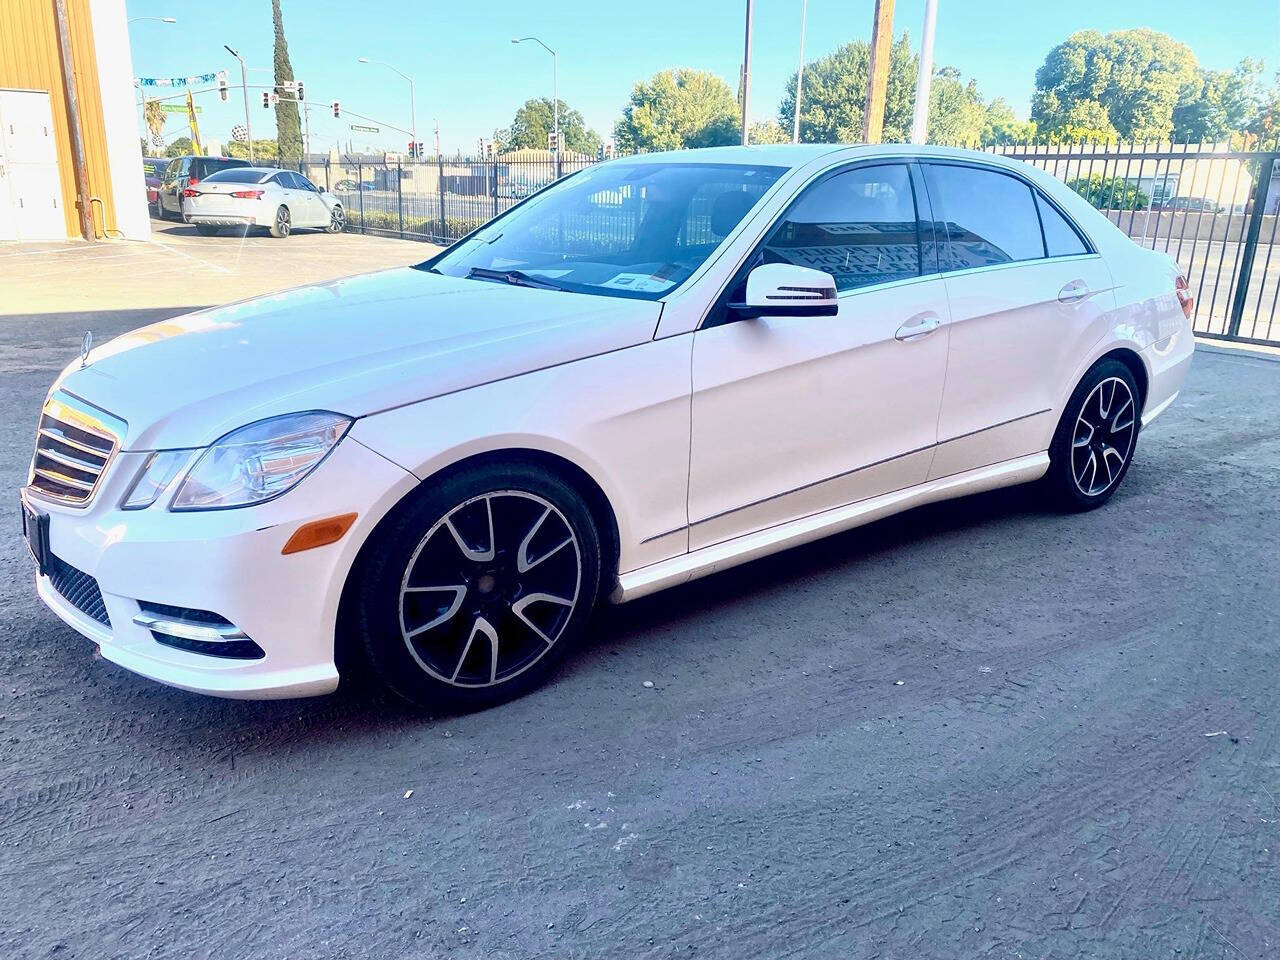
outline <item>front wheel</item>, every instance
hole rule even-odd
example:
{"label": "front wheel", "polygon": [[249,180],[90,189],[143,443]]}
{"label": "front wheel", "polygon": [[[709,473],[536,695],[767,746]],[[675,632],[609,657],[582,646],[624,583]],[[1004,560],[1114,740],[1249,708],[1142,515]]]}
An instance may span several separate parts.
{"label": "front wheel", "polygon": [[1090,369],[1073,393],[1065,408],[1050,449],[1050,467],[1045,480],[1052,497],[1062,508],[1079,511],[1093,509],[1102,505],[1114,494],[1131,464],[1140,426],[1140,395],[1132,373],[1126,365],[1114,359],[1104,359]]}
{"label": "front wheel", "polygon": [[289,236],[292,228],[290,211],[286,205],[279,206],[270,228],[272,236],[278,238],[285,238]]}
{"label": "front wheel", "polygon": [[353,594],[354,622],[367,661],[385,685],[404,698],[420,706],[479,708],[520,696],[543,682],[581,637],[600,591],[601,550],[599,533],[581,496],[558,476],[531,464],[467,468],[443,480],[425,485],[379,528],[364,552]]}

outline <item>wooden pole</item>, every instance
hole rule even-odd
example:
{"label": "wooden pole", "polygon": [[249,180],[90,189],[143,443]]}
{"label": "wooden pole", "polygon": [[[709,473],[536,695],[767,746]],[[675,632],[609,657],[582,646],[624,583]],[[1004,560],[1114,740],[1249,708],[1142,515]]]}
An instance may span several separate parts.
{"label": "wooden pole", "polygon": [[890,64],[892,40],[894,0],[876,0],[873,23],[866,101],[863,122],[863,140],[867,143],[879,143],[882,137],[888,75]]}
{"label": "wooden pole", "polygon": [[74,176],[76,184],[78,213],[81,232],[85,240],[92,241],[97,238],[93,224],[87,168],[78,102],[78,96],[66,4],[65,0],[54,0],[54,4],[58,33],[58,46],[67,108]]}

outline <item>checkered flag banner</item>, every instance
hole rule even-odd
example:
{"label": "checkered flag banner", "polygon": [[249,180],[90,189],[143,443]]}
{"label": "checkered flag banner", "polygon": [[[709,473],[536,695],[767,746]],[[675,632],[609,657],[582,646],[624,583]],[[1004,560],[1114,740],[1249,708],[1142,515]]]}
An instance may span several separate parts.
{"label": "checkered flag banner", "polygon": [[248,138],[248,133],[244,124],[237,124],[233,126],[231,133],[232,139],[237,142],[246,142]]}

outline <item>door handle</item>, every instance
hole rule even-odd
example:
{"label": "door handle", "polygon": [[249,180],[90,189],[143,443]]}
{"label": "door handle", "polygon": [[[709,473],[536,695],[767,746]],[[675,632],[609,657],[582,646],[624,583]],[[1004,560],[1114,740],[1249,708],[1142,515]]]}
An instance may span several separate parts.
{"label": "door handle", "polygon": [[1092,295],[1083,279],[1076,279],[1064,285],[1058,293],[1058,301],[1065,304],[1077,303]]}
{"label": "door handle", "polygon": [[913,318],[899,327],[895,334],[895,339],[901,342],[908,342],[926,337],[941,326],[941,319],[935,316],[926,316],[921,318]]}

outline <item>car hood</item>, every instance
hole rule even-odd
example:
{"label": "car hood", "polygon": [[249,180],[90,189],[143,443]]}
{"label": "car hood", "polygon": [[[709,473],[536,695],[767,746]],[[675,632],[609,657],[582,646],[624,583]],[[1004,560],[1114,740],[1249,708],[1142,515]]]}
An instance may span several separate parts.
{"label": "car hood", "polygon": [[124,449],[141,450],[204,446],[243,424],[284,413],[322,409],[357,417],[496,380],[641,343],[652,339],[661,310],[657,302],[527,288],[441,276],[413,268],[400,268],[301,288],[184,315],[135,330],[91,351],[84,367],[78,358],[66,367],[55,385],[127,421]]}

